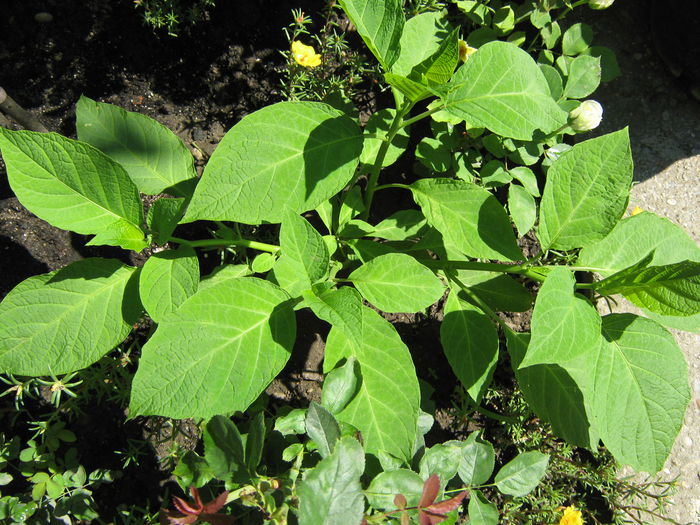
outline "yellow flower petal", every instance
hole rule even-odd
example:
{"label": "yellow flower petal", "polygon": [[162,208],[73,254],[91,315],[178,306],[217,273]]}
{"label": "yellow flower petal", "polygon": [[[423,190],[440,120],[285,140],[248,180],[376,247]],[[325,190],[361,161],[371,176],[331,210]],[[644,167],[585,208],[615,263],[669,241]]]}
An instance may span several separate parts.
{"label": "yellow flower petal", "polygon": [[321,63],[321,56],[317,54],[312,46],[308,46],[299,41],[294,41],[291,45],[292,54],[295,61],[302,66],[311,68],[319,66]]}
{"label": "yellow flower petal", "polygon": [[459,57],[462,62],[466,62],[470,57],[473,54],[477,51],[477,49],[469,46],[464,40],[458,40]]}
{"label": "yellow flower petal", "polygon": [[641,207],[637,206],[635,206],[635,208],[631,211],[631,215],[634,216],[644,212],[644,211]]}
{"label": "yellow flower petal", "polygon": [[581,511],[577,510],[575,506],[569,506],[564,509],[564,514],[560,520],[559,525],[584,525],[584,520],[583,522]]}

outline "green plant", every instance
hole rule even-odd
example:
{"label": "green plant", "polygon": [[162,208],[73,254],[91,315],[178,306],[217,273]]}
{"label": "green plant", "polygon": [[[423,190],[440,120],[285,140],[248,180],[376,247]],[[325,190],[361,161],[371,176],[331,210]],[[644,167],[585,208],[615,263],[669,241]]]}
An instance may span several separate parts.
{"label": "green plant", "polygon": [[[681,425],[689,396],[685,358],[664,325],[697,329],[700,316],[700,250],[681,228],[649,212],[623,219],[632,180],[632,158],[626,129],[569,146],[564,140],[599,121],[598,107],[580,105],[616,65],[605,50],[591,48],[591,29],[579,23],[558,34],[557,10],[574,6],[565,1],[529,2],[514,8],[502,2],[456,2],[469,24],[482,25],[467,35],[466,64],[459,66],[459,31],[440,12],[426,12],[406,20],[399,1],[349,0],[339,2],[382,67],[397,104],[374,115],[363,132],[351,113],[322,102],[281,102],[247,115],[227,133],[197,180],[190,153],[172,133],[151,119],[82,97],[77,105],[78,142],[55,134],[0,130],[0,144],[13,191],[28,209],[58,227],[93,236],[89,244],[107,244],[138,251],[159,246],[141,269],[111,259],[89,258],[21,283],[0,304],[0,368],[16,376],[64,375],[92,364],[126,338],[145,310],[158,327],[143,347],[131,388],[130,414],[208,419],[204,459],[186,453],[176,472],[185,486],[201,486],[215,477],[237,485],[231,494],[258,509],[268,521],[292,508],[302,523],[380,522],[431,507],[434,497],[416,505],[391,477],[404,469],[419,503],[427,480],[436,473],[444,486],[456,478],[454,464],[479,438],[419,448],[425,425],[416,368],[396,329],[377,312],[419,312],[446,297],[440,339],[446,357],[474,407],[480,407],[499,360],[499,333],[504,336],[513,370],[527,405],[566,442],[596,452],[600,440],[618,461],[652,473],[661,469]],[[272,480],[257,471],[268,424],[262,414],[251,416],[246,440],[223,414],[246,411],[287,363],[296,337],[295,310],[306,308],[331,325],[324,356],[323,410],[314,404],[302,418],[321,461],[305,469],[306,442],[286,454],[296,473],[306,472],[297,492],[277,494]],[[381,181],[382,172],[403,154],[412,125],[431,117],[433,136],[422,139],[415,153],[424,170],[413,180]],[[506,484],[503,466],[490,485],[511,496],[525,496],[543,475],[549,456],[530,450],[517,456],[526,466]],[[496,524],[499,511],[478,492],[491,475],[491,467],[480,482],[464,476],[454,491],[469,490],[469,514]],[[599,314],[594,303],[620,293],[650,315]],[[174,235],[175,227],[201,220],[214,221],[215,237],[191,240]],[[534,302],[531,333],[515,333],[496,313],[529,310]],[[376,208],[377,192],[409,196],[416,203],[388,216]],[[226,249],[221,267],[201,278],[196,249]],[[527,258],[518,244],[535,226],[539,250]],[[139,193],[163,196],[154,202],[145,219]],[[532,39],[514,29],[524,19],[535,29]],[[386,491],[375,490],[379,477],[393,480]],[[339,506],[339,518],[317,512]],[[519,46],[539,49],[538,62]],[[364,470],[370,486],[363,494],[360,483]],[[391,494],[391,505],[372,497]],[[366,515],[364,495],[374,511]],[[384,472],[370,470],[378,461]]]}
{"label": "green plant", "polygon": [[295,60],[293,51],[287,51],[283,53],[288,61],[281,71],[282,77],[280,84],[282,98],[293,101],[306,100],[322,101],[333,96],[339,96],[350,99],[355,96],[361,83],[374,79],[380,76],[376,68],[368,65],[366,56],[348,46],[346,39],[346,32],[338,25],[336,12],[340,8],[334,3],[330,3],[325,10],[325,17],[320,31],[312,35],[309,30],[313,25],[312,18],[301,10],[292,10],[293,22],[284,31],[290,47],[303,40],[312,46],[318,52],[320,64],[313,67],[306,67]]}
{"label": "green plant", "polygon": [[[261,515],[265,523],[286,524],[290,512],[297,514],[301,523],[350,523],[362,520],[366,523],[385,523],[410,517],[431,516],[438,524],[451,515],[453,519],[463,499],[469,494],[472,515],[499,516],[496,507],[485,499],[480,490],[487,487],[498,493],[521,497],[533,490],[545,473],[549,456],[536,451],[528,451],[517,455],[498,470],[492,483],[486,483],[494,471],[495,455],[493,446],[473,433],[467,441],[451,441],[426,448],[422,438],[432,424],[432,418],[423,412],[420,432],[412,448],[414,469],[389,454],[379,454],[380,465],[371,467],[357,438],[358,429],[338,421],[330,410],[339,410],[338,399],[351,396],[354,385],[336,383],[332,394],[325,395],[323,405],[312,403],[308,409],[296,409],[278,415],[274,423],[259,412],[248,420],[246,433],[241,433],[231,420],[223,416],[215,416],[208,421],[204,429],[204,457],[190,451],[183,456],[174,473],[183,489],[189,487],[197,504],[188,508],[181,498],[174,499],[175,509],[162,511],[163,521],[174,524],[184,517],[217,512],[226,503],[235,503],[237,522],[258,523]],[[202,508],[198,488],[205,485],[212,487],[212,508]],[[369,482],[366,491],[361,488],[362,474]],[[217,523],[229,523],[228,514],[222,515]],[[277,461],[263,461],[263,456],[276,457]],[[226,492],[213,488],[222,482]],[[365,509],[365,496],[371,508]]]}
{"label": "green plant", "polygon": [[155,29],[165,29],[170,36],[177,36],[183,27],[191,26],[205,18],[208,9],[215,6],[216,0],[134,0],[135,7],[143,10],[143,15],[145,23],[151,26]]}
{"label": "green plant", "polygon": [[111,482],[117,474],[111,471],[98,469],[88,473],[80,463],[77,447],[65,449],[64,445],[75,442],[76,435],[66,428],[64,423],[39,421],[34,424],[35,435],[23,444],[18,435],[7,441],[4,434],[0,434],[0,485],[7,485],[14,481],[16,485],[27,486],[26,492],[4,495],[0,492],[0,518],[11,523],[23,523],[34,524],[47,523],[50,517],[67,519],[92,520],[98,517],[96,506],[92,496],[94,490],[102,484]]}

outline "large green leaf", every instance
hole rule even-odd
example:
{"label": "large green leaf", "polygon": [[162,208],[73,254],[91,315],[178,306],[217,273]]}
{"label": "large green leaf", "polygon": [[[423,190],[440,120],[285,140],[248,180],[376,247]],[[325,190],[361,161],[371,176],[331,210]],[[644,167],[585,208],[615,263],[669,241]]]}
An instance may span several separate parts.
{"label": "large green leaf", "polygon": [[[571,366],[579,366],[584,370],[591,365],[585,362],[585,357],[600,346],[600,333],[601,319],[594,307],[586,298],[574,292],[575,278],[571,271],[560,266],[549,272],[536,300],[531,323],[532,334],[528,349],[520,367],[525,367],[541,364],[557,364],[565,367],[571,373]],[[578,384],[580,377],[574,377]]]}
{"label": "large green leaf", "polygon": [[379,61],[385,71],[388,71],[398,58],[402,51],[400,41],[405,23],[405,18],[401,0],[340,0],[340,4],[352,22],[370,50]]}
{"label": "large green leaf", "polygon": [[537,451],[528,451],[520,454],[501,468],[495,477],[494,482],[498,489],[505,494],[517,497],[525,496],[536,487],[544,476],[549,462],[549,456]]}
{"label": "large green leaf", "polygon": [[601,80],[601,62],[599,57],[582,55],[575,58],[570,65],[566,85],[564,89],[562,97],[577,99],[583,98],[589,95],[595,91],[599,85]]}
{"label": "large green leaf", "polygon": [[[649,254],[653,254],[650,265],[661,266],[687,260],[700,262],[700,248],[685,230],[667,219],[648,212],[644,212],[633,216],[622,219],[604,239],[581,250],[577,265],[594,268],[596,272],[606,277],[637,263]],[[650,313],[651,317],[666,326],[688,331],[700,331],[700,314],[689,316],[664,316]]]}
{"label": "large green leaf", "polygon": [[168,314],[177,309],[183,302],[197,291],[199,280],[199,264],[196,254],[192,248],[182,247],[176,250],[169,250],[157,253],[151,256],[144,265],[139,280],[139,290],[142,302],[146,310],[153,320],[158,323]]}
{"label": "large green leaf", "polygon": [[549,133],[563,126],[567,120],[567,113],[558,107],[551,95],[548,83],[535,61],[525,51],[510,43],[495,41],[481,46],[455,74],[449,85],[449,90],[444,99],[447,111],[464,119],[473,127],[484,127],[499,135],[522,140],[532,140],[537,129]]}
{"label": "large green leaf", "polygon": [[626,129],[579,143],[559,157],[548,170],[546,183],[540,208],[539,239],[544,249],[575,249],[600,240],[610,232],[622,217],[626,207],[633,175],[633,166],[628,133]]}
{"label": "large green leaf", "polygon": [[351,356],[344,364],[335,368],[326,374],[323,382],[322,395],[322,405],[332,413],[334,414],[344,409],[357,392],[357,390],[360,379],[356,364],[356,359]]}
{"label": "large green leaf", "polygon": [[592,267],[595,272],[605,277],[636,264],[649,254],[654,254],[649,265],[662,266],[687,260],[700,262],[700,248],[684,229],[669,220],[649,212],[645,212],[622,219],[605,238],[581,249],[576,266]]}
{"label": "large green leaf", "polygon": [[514,184],[510,184],[508,194],[508,207],[511,216],[520,236],[525,236],[535,224],[537,215],[537,207],[534,197],[522,186]]}
{"label": "large green leaf", "polygon": [[458,472],[460,478],[464,484],[473,486],[483,484],[490,478],[494,468],[495,460],[495,452],[492,444],[487,441],[481,440],[478,432],[472,432],[464,443],[461,453],[460,461]]}
{"label": "large green leaf", "polygon": [[322,406],[312,401],[307,412],[305,423],[306,431],[309,437],[316,444],[319,454],[324,458],[330,455],[333,451],[337,442],[341,436],[341,430],[339,425],[332,413]]}
{"label": "large green leaf", "polygon": [[[531,293],[519,282],[509,275],[501,273],[467,270],[460,270],[456,272],[460,281],[495,311],[524,312],[531,308],[533,300]],[[469,300],[468,296],[460,294],[461,299]]]}
{"label": "large green leaf", "polygon": [[[357,290],[351,287],[342,288],[328,291],[319,295],[309,292],[304,293],[305,302],[319,318],[344,331],[353,341],[354,345],[360,345],[362,340],[359,328],[362,323],[363,310],[362,299]],[[340,359],[330,362],[327,355],[324,364],[324,372],[327,373],[334,369]]]}
{"label": "large green leaf", "polygon": [[397,508],[394,500],[396,494],[402,494],[406,497],[407,503],[406,507],[414,507],[418,505],[423,491],[424,480],[416,473],[405,468],[382,472],[373,479],[366,493],[369,502],[372,507],[378,510],[394,510]]}
{"label": "large green leaf", "polygon": [[506,329],[507,345],[517,380],[525,399],[537,416],[551,424],[554,433],[572,444],[593,450],[597,448],[598,438],[586,409],[582,392],[574,380],[564,368],[555,364],[543,364],[526,367],[519,367],[526,352],[530,339],[530,333],[518,333]]}
{"label": "large green leaf", "polygon": [[371,234],[372,236],[395,241],[402,241],[419,237],[422,231],[426,229],[427,221],[420,211],[412,209],[404,209],[393,214],[376,225]]}
{"label": "large green leaf", "polygon": [[593,31],[591,27],[584,23],[575,23],[564,33],[562,41],[562,49],[564,54],[573,56],[585,52],[589,47],[593,39]]}
{"label": "large green leaf", "polygon": [[393,326],[372,310],[363,306],[357,293],[343,292],[345,288],[326,294],[312,307],[321,318],[332,321],[333,326],[327,338],[324,371],[333,370],[341,360],[354,357],[359,365],[361,378],[357,394],[342,411],[336,414],[337,419],[351,424],[361,431],[367,452],[375,454],[382,450],[406,461],[410,459],[416,433],[420,399],[420,392],[411,356]]}
{"label": "large green leaf", "polygon": [[243,439],[235,424],[228,418],[221,415],[216,415],[207,422],[203,435],[206,462],[216,476],[220,479],[226,479],[245,467],[245,456]]}
{"label": "large green leaf", "polygon": [[248,264],[225,264],[215,268],[212,272],[201,280],[198,286],[198,290],[215,285],[223,281],[237,279],[241,277],[252,275],[253,271]]}
{"label": "large green leaf", "polygon": [[472,490],[470,493],[470,498],[468,506],[469,523],[472,525],[498,525],[499,512],[496,506],[487,500],[479,490]]}
{"label": "large green leaf", "polygon": [[401,54],[390,70],[394,73],[420,82],[421,80],[437,84],[446,83],[451,77],[458,62],[458,46],[457,33],[449,27],[445,16],[440,12],[429,12],[416,15],[407,21],[400,39]]}
{"label": "large green leaf", "polygon": [[67,373],[84,368],[95,362],[125,339],[141,312],[136,282],[132,278],[136,269],[122,264],[118,260],[93,258],[78,261],[58,271],[30,277],[15,287],[0,304],[0,371],[13,374],[35,376]]}
{"label": "large green leaf", "polygon": [[249,473],[255,473],[262,459],[263,448],[265,444],[266,430],[266,424],[264,412],[258,412],[250,420],[248,432],[245,443],[245,460]]}
{"label": "large green leaf", "polygon": [[455,289],[449,294],[444,311],[444,318],[440,328],[440,338],[443,349],[452,369],[474,403],[479,406],[482,397],[492,378],[498,359],[499,342],[496,328],[486,315],[479,308],[459,299]]}
{"label": "large green leaf", "polygon": [[143,207],[136,187],[122,167],[93,146],[52,133],[39,133],[27,131],[10,131],[0,126],[0,147],[6,164],[9,182],[19,201],[34,214],[59,228],[82,234],[98,234],[93,245],[104,241],[127,249],[140,250],[147,246],[141,226],[143,222]]}
{"label": "large green leaf", "polygon": [[299,507],[299,525],[338,525],[359,524],[362,519],[364,508],[364,497],[360,481],[365,465],[365,459],[362,447],[356,439],[348,436],[341,439],[337,444],[332,454],[319,462],[317,466],[307,472],[298,487]]}
{"label": "large green leaf", "polygon": [[421,83],[403,76],[392,73],[387,73],[385,76],[385,81],[414,103],[435,95],[432,90]]}
{"label": "large green leaf", "polygon": [[522,258],[522,253],[519,248],[507,214],[496,198],[488,191],[474,184],[458,180],[436,178],[419,180],[410,186],[415,200],[430,224],[440,232],[446,242],[471,257],[502,260],[518,260]]}
{"label": "large green leaf", "polygon": [[349,278],[367,300],[381,310],[388,312],[414,312],[421,311],[437,301],[443,294],[445,288],[440,279],[429,269],[408,255],[399,253],[381,255],[367,262],[350,274]]}
{"label": "large green leaf", "polygon": [[147,218],[147,225],[153,237],[153,242],[159,245],[165,244],[170,238],[173,232],[184,212],[185,198],[161,198],[152,203],[148,211]]}
{"label": "large green leaf", "polygon": [[286,364],[296,335],[295,317],[286,293],[273,284],[256,278],[247,277],[223,281],[200,290],[182,304],[179,309],[166,317],[146,344],[132,385],[131,414],[156,414],[174,418],[203,417],[245,410],[259,395]]}
{"label": "large green leaf", "polygon": [[595,290],[603,295],[622,294],[633,303],[656,313],[675,316],[688,316],[700,314],[700,262],[684,261],[662,266],[647,266],[652,258],[650,254],[640,262],[605,279],[595,284]]}
{"label": "large green leaf", "polygon": [[312,285],[326,276],[329,270],[329,253],[323,238],[306,220],[294,212],[289,211],[283,218],[280,233],[280,240],[281,256],[274,266],[273,273],[276,282],[293,297],[300,295],[303,290],[309,289]]}
{"label": "large green leaf", "polygon": [[419,471],[420,475],[423,479],[427,479],[434,474],[439,475],[440,483],[444,488],[456,475],[461,462],[461,457],[462,451],[465,445],[463,441],[452,440],[441,443],[437,443],[424,451],[419,463]]}
{"label": "large green leaf", "polygon": [[[177,196],[188,197],[191,193],[196,177],[192,155],[177,136],[160,123],[145,115],[128,111],[110,104],[97,102],[85,96],[81,96],[76,106],[76,128],[79,139],[92,145],[123,166],[141,192],[153,195],[166,191]],[[181,183],[191,179],[190,188],[185,188]]]}
{"label": "large green leaf", "polygon": [[287,207],[298,213],[309,211],[342,189],[352,179],[362,148],[362,136],[356,123],[343,113],[326,104],[317,102],[280,102],[247,115],[228,132],[209,160],[182,222],[200,220],[228,220],[250,224],[281,221]]}
{"label": "large green leaf", "polygon": [[597,420],[597,427],[606,446],[620,462],[628,464],[638,470],[655,473],[663,467],[683,422],[685,410],[690,398],[687,375],[687,366],[682,352],[677,345],[672,335],[653,321],[630,314],[614,314],[603,317],[602,330],[604,338],[597,359],[590,364],[595,365],[594,403]]}

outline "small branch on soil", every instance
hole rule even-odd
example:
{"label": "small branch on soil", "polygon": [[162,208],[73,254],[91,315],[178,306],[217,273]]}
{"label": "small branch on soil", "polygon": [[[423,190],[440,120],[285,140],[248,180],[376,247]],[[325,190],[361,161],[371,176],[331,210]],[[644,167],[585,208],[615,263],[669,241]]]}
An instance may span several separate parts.
{"label": "small branch on soil", "polygon": [[24,109],[11,98],[1,86],[0,89],[0,110],[13,119],[27,130],[42,132],[48,132],[48,129],[33,115]]}

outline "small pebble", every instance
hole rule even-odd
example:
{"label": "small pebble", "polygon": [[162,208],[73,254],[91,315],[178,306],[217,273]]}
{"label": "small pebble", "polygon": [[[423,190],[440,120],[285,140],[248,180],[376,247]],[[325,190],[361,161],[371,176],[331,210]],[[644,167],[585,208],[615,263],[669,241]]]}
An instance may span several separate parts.
{"label": "small pebble", "polygon": [[686,447],[692,447],[693,445],[693,439],[688,436],[687,436],[683,438],[683,445]]}
{"label": "small pebble", "polygon": [[47,12],[40,12],[35,14],[34,18],[36,22],[41,23],[48,23],[52,22],[54,18],[52,14]]}
{"label": "small pebble", "polygon": [[671,198],[672,199],[667,199],[666,203],[672,206],[674,206],[678,203],[677,202],[676,200]]}

